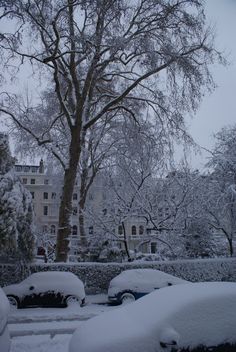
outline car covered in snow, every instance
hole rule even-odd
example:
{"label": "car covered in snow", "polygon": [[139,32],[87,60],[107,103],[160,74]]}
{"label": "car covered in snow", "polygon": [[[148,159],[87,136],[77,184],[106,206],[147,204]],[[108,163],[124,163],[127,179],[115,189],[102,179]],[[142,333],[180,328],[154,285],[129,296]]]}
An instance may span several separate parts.
{"label": "car covered in snow", "polygon": [[3,352],[9,352],[10,348],[10,337],[8,328],[7,323],[9,310],[10,308],[9,303],[5,294],[1,288],[0,289],[0,351]]}
{"label": "car covered in snow", "polygon": [[236,352],[236,283],[228,282],[205,282],[203,283],[191,283],[180,285],[175,285],[158,290],[151,293],[131,304],[122,306],[116,309],[100,315],[85,322],[74,332],[69,347],[69,352],[145,352],[161,352],[165,351],[192,352]]}
{"label": "car covered in snow", "polygon": [[73,273],[60,271],[48,271],[46,272],[38,272],[31,275],[21,282],[20,283],[3,287],[4,292],[7,296],[11,306],[16,308],[35,307],[66,307],[73,303],[78,303],[82,306],[85,302],[85,292],[83,282],[75,275]]}
{"label": "car covered in snow", "polygon": [[130,269],[122,272],[117,276],[111,280],[108,290],[108,299],[109,303],[118,304],[134,301],[139,298],[155,290],[160,288],[177,284],[187,283],[187,281],[182,279],[155,269]]}

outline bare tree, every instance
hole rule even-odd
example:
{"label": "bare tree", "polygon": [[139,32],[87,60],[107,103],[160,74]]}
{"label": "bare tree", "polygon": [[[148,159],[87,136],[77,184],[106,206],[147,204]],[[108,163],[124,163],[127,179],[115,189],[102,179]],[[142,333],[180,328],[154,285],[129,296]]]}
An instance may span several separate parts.
{"label": "bare tree", "polygon": [[[202,0],[160,0],[156,1],[148,0],[129,2],[118,0],[57,0],[53,1],[43,0],[0,1],[1,11],[0,19],[11,21],[15,27],[14,31],[1,33],[1,42],[4,70],[16,74],[14,67],[24,66],[40,73],[54,89],[56,94],[55,102],[57,109],[46,129],[38,128],[37,114],[41,109],[43,103],[38,103],[42,96],[34,98],[35,107],[28,104],[23,104],[21,99],[12,96],[7,92],[1,92],[2,99],[0,111],[11,118],[18,128],[32,136],[38,145],[46,147],[60,162],[64,168],[64,183],[59,213],[59,222],[56,261],[67,261],[68,239],[70,232],[70,219],[72,204],[72,195],[85,137],[88,130],[98,122],[116,112],[126,114],[132,119],[138,120],[138,115],[132,108],[134,103],[141,108],[149,109],[151,117],[180,136],[185,135],[184,114],[196,109],[204,91],[214,86],[208,65],[221,58],[214,48],[212,30],[206,26]],[[54,138],[54,127],[60,124],[64,127],[69,141],[68,152],[65,159],[63,149],[59,150]]]}
{"label": "bare tree", "polygon": [[223,128],[215,135],[216,142],[208,165],[213,171],[209,175],[207,185],[205,208],[209,215],[209,223],[215,230],[221,232],[225,237],[227,241],[230,255],[233,256],[234,252],[233,241],[236,234],[236,156],[236,140],[235,136],[236,132],[236,125]]}

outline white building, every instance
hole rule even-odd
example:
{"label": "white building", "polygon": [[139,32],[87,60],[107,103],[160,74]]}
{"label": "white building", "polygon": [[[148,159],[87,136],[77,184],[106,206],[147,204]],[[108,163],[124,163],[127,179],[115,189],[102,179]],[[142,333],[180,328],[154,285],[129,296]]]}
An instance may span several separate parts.
{"label": "white building", "polygon": [[[54,178],[46,172],[42,159],[38,166],[34,165],[24,165],[16,164],[15,167],[16,174],[21,178],[22,182],[31,193],[34,205],[35,219],[35,225],[39,234],[50,234],[51,240],[56,241],[56,237],[58,225],[60,198],[60,184],[56,182]],[[125,233],[130,251],[141,251],[145,253],[151,253],[155,252],[156,245],[151,242],[153,241],[148,240],[147,225],[143,218],[130,216],[124,221]],[[103,180],[98,178],[95,185],[93,185],[91,190],[88,195],[88,203],[91,210],[102,215],[106,216],[106,209],[104,209],[104,204],[106,200],[107,194],[104,188]],[[70,254],[76,255],[80,243],[78,231],[79,228],[78,213],[79,190],[76,186],[73,194],[72,215],[72,221],[71,250]],[[110,239],[114,240],[119,248],[124,249],[124,231],[122,226],[110,224]],[[96,222],[85,223],[87,235],[90,236],[99,235],[100,229],[96,227]]]}

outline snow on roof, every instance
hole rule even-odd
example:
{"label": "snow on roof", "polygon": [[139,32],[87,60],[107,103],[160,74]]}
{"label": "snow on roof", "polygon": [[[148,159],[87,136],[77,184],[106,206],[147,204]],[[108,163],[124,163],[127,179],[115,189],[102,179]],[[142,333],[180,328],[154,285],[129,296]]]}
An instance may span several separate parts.
{"label": "snow on roof", "polygon": [[113,352],[148,352],[161,351],[160,342],[172,339],[178,342],[178,347],[189,346],[190,348],[202,343],[209,346],[218,344],[224,342],[236,342],[235,330],[236,322],[236,283],[208,282],[202,283],[191,283],[163,288],[157,291],[155,291],[131,304],[122,307],[94,318],[84,323],[74,334],[71,341],[69,352],[78,352],[78,345],[80,352],[102,352],[106,351]]}
{"label": "snow on roof", "polygon": [[60,292],[63,294],[72,294],[79,295],[81,299],[85,297],[84,284],[76,275],[70,272],[56,271],[47,271],[45,272],[38,272],[33,274],[29,276],[24,280],[21,283],[7,286],[6,285],[3,289],[6,294],[12,294],[25,295],[28,290],[28,286],[34,286],[34,293],[44,292],[46,290],[52,290],[55,292]]}
{"label": "snow on roof", "polygon": [[125,282],[126,283],[132,284],[133,283],[137,283],[137,281],[144,282],[150,282],[150,280],[157,281],[155,282],[166,284],[167,280],[173,283],[176,282],[176,283],[184,281],[187,282],[187,281],[164,272],[158,270],[152,269],[129,269],[131,270],[126,270],[121,273],[112,280],[112,283],[116,283],[116,284]]}

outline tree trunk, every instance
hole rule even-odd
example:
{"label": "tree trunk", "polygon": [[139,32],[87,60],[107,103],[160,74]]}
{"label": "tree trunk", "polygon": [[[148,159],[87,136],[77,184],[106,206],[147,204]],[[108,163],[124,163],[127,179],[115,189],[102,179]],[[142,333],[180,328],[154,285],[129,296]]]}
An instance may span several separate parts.
{"label": "tree trunk", "polygon": [[126,231],[125,227],[124,222],[122,222],[122,226],[124,235],[124,240],[125,250],[128,258],[128,262],[131,262],[132,260],[130,256],[128,245],[126,233]]}
{"label": "tree trunk", "polygon": [[84,220],[84,212],[87,194],[87,179],[88,175],[87,168],[87,159],[86,161],[86,165],[82,170],[80,177],[80,191],[79,210],[79,226],[80,242],[82,247],[86,247],[87,243],[87,239],[86,234]]}
{"label": "tree trunk", "polygon": [[228,237],[227,240],[228,240],[229,248],[230,256],[232,257],[234,253],[233,247],[233,243],[232,238]]}
{"label": "tree trunk", "polygon": [[81,247],[86,247],[87,245],[87,238],[84,223],[84,212],[85,200],[83,199],[81,199],[79,203],[79,229],[80,239]]}
{"label": "tree trunk", "polygon": [[64,187],[63,185],[61,200],[59,212],[59,223],[57,237],[56,257],[55,262],[66,262],[69,249],[69,237],[71,233],[71,221],[70,223],[72,208],[72,200],[73,192],[77,174],[77,169],[81,151],[80,142],[78,133],[73,133],[70,146],[70,156],[68,168],[65,170],[64,179]]}

